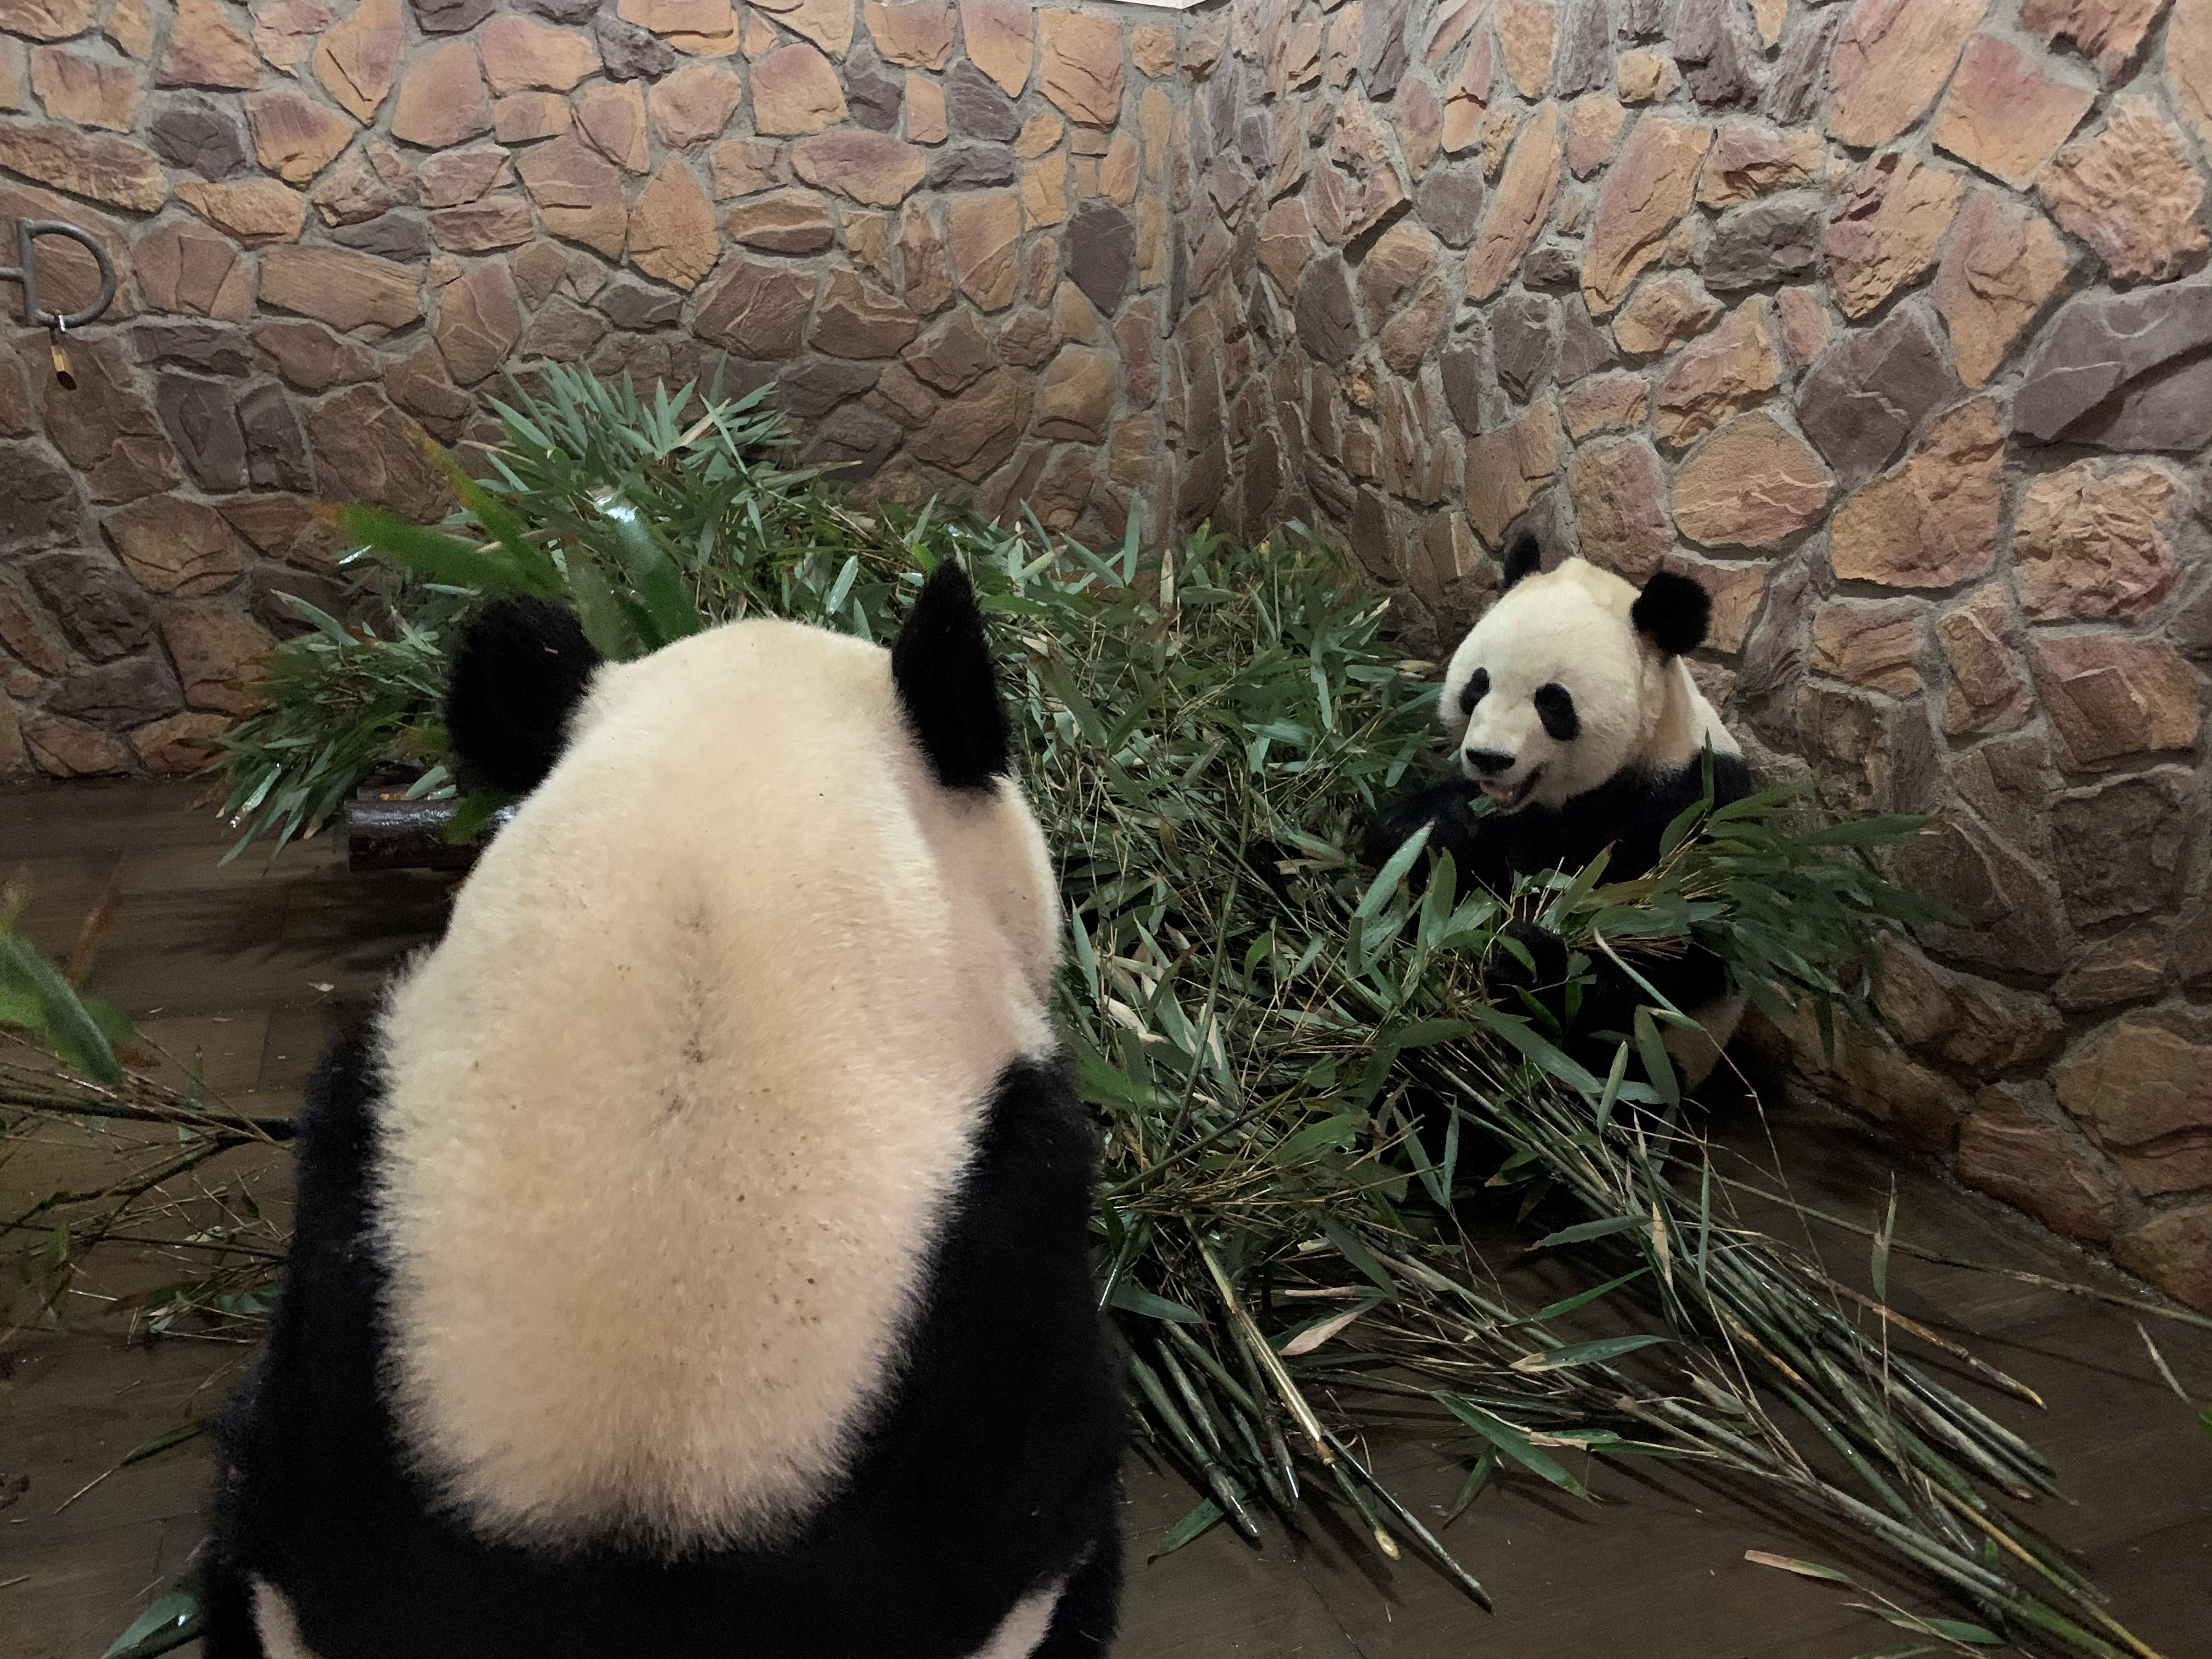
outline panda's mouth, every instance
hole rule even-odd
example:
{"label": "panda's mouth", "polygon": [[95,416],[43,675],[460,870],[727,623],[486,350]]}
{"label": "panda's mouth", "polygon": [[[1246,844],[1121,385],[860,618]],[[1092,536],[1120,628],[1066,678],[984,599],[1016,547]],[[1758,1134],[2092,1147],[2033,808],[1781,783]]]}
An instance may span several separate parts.
{"label": "panda's mouth", "polygon": [[1503,810],[1509,811],[1516,809],[1524,803],[1543,775],[1544,767],[1540,765],[1531,770],[1516,784],[1484,781],[1479,786],[1484,795]]}

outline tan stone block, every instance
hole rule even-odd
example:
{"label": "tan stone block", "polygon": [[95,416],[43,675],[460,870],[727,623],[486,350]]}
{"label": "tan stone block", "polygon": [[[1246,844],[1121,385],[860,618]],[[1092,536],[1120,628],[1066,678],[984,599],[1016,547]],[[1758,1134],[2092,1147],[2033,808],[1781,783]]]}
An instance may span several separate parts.
{"label": "tan stone block", "polygon": [[1894,471],[1866,484],[1838,507],[1831,526],[1830,559],[1837,576],[1899,587],[1943,589],[1987,573],[1996,563],[2003,489],[2005,430],[1995,400],[1982,397],[1946,414],[1932,426],[1923,444]]}
{"label": "tan stone block", "polygon": [[[1467,291],[1470,300],[1485,301],[1500,290],[1513,276],[1549,216],[1558,188],[1561,154],[1560,125],[1556,105],[1547,101],[1534,112],[1512,148],[1498,187],[1491,197],[1477,241],[1468,258]],[[1627,167],[1626,158],[1612,176],[1617,177]]]}
{"label": "tan stone block", "polygon": [[1764,402],[1780,383],[1781,367],[1771,304],[1763,296],[1756,296],[1734,310],[1712,334],[1682,350],[1657,388],[1653,415],[1653,432],[1662,443],[1679,449],[1694,443],[1729,416]]}
{"label": "tan stone block", "polygon": [[132,250],[132,268],[146,304],[152,310],[195,313],[224,320],[241,320],[252,313],[254,295],[254,272],[228,239],[210,228],[187,221],[171,220],[143,235]]}
{"label": "tan stone block", "polygon": [[1775,295],[1786,360],[1791,368],[1802,368],[1817,357],[1830,338],[1830,320],[1817,290],[1810,287],[1784,288]]}
{"label": "tan stone block", "polygon": [[216,0],[179,0],[155,83],[166,87],[186,86],[249,90],[259,85],[261,64],[246,29],[234,19],[233,9]]}
{"label": "tan stone block", "polygon": [[[1477,146],[1490,102],[1494,77],[1492,35],[1486,30],[1477,36],[1458,72],[1444,88],[1444,108],[1441,143],[1444,152],[1459,155]],[[1353,22],[1355,40],[1358,20],[1348,12],[1339,14],[1339,24],[1349,18]],[[1336,39],[1333,28],[1330,39],[1333,52]]]}
{"label": "tan stone block", "polygon": [[1965,605],[1942,616],[1936,626],[1948,671],[1943,715],[1945,733],[1953,737],[2013,732],[2031,719],[2035,709],[2001,584],[1989,584],[1978,590]]}
{"label": "tan stone block", "polygon": [[536,232],[528,199],[515,192],[504,192],[436,210],[429,215],[431,236],[440,247],[451,252],[481,252],[516,246],[530,240]]}
{"label": "tan stone block", "polygon": [[619,173],[613,165],[592,151],[572,132],[524,151],[516,162],[517,173],[538,210],[547,230],[556,236],[582,242],[611,258],[620,257],[626,238],[629,214]]}
{"label": "tan stone block", "polygon": [[2202,145],[2212,151],[2212,0],[2176,0],[2172,18],[2166,33],[2163,76],[2173,108],[2195,131]]}
{"label": "tan stone block", "polygon": [[298,191],[270,179],[247,179],[216,184],[188,176],[179,180],[177,192],[185,204],[215,227],[247,246],[275,241],[297,241],[304,224],[307,198]]}
{"label": "tan stone block", "polygon": [[1622,53],[1616,66],[1616,88],[1621,102],[1632,106],[1664,102],[1680,84],[1680,76],[1671,58],[1656,51],[1636,50]]}
{"label": "tan stone block", "polygon": [[2106,1027],[2057,1067],[2053,1077],[2060,1104],[2106,1150],[2136,1189],[2151,1196],[2212,1183],[2212,1139],[2202,1132],[2212,1120],[2212,1024],[2197,1010],[2130,1013]]}
{"label": "tan stone block", "polygon": [[313,52],[312,62],[318,80],[343,107],[363,123],[370,121],[391,90],[405,43],[400,0],[361,0],[351,15],[325,32]]}
{"label": "tan stone block", "polygon": [[1740,119],[1723,122],[1716,134],[1698,178],[1697,198],[1701,206],[1718,210],[1782,191],[1819,183],[1826,155],[1818,134],[1808,130],[1784,131],[1768,123]]}
{"label": "tan stone block", "polygon": [[971,482],[979,482],[1011,455],[1029,421],[1031,401],[1029,378],[1015,370],[1001,368],[986,375],[962,394],[942,404],[912,445],[915,460],[942,468]]}
{"label": "tan stone block", "polygon": [[589,37],[581,32],[554,27],[518,13],[501,13],[483,26],[475,37],[485,77],[495,96],[530,90],[567,92],[601,68],[599,53]]}
{"label": "tan stone block", "polygon": [[864,0],[863,13],[866,27],[883,57],[890,62],[914,68],[943,70],[951,58],[956,15],[951,0]]}
{"label": "tan stone block", "polygon": [[1119,118],[1123,88],[1121,33],[1111,17],[1097,13],[1054,8],[1038,14],[1038,88],[1073,121],[1099,128],[1111,127]]}
{"label": "tan stone block", "polygon": [[[2021,0],[2021,26],[2053,44],[2061,40],[2069,40],[2109,79],[2123,70],[2166,5],[2166,0]],[[2169,41],[2184,23],[2185,14],[2179,11],[2168,33]]]}
{"label": "tan stone block", "polygon": [[812,191],[792,190],[755,197],[729,213],[723,221],[726,233],[731,240],[759,251],[790,255],[821,253],[833,245],[836,234],[823,198]]}
{"label": "tan stone block", "polygon": [[716,200],[732,199],[788,185],[792,175],[781,147],[770,141],[754,138],[737,138],[721,142],[708,154],[714,195]]}
{"label": "tan stone block", "polygon": [[2155,927],[2142,927],[2087,944],[2073,960],[2052,992],[2059,1008],[2069,1013],[2093,1011],[2155,994],[2164,979],[2168,953],[2165,936]]}
{"label": "tan stone block", "polygon": [[1588,179],[1612,159],[1628,113],[1620,101],[1607,94],[1596,94],[1573,100],[1567,106],[1565,155],[1570,171],[1578,179]]}
{"label": "tan stone block", "polygon": [[[134,128],[143,91],[143,70],[133,65],[110,62],[79,50],[40,46],[29,52],[29,83],[51,118],[124,133]],[[20,106],[13,99],[0,98],[0,107]]]}
{"label": "tan stone block", "polygon": [[1670,275],[1646,281],[1638,289],[1613,321],[1613,337],[1620,349],[1638,356],[1660,355],[1704,331],[1723,314],[1724,308],[1690,275]]}
{"label": "tan stone block", "polygon": [[799,135],[817,133],[847,118],[848,112],[836,70],[826,58],[811,45],[795,42],[771,52],[753,65],[751,79],[754,125],[763,134]]}
{"label": "tan stone block", "polygon": [[2105,770],[2127,757],[2155,751],[2194,750],[2200,726],[2196,683],[2185,659],[2166,642],[2106,631],[2070,635],[2037,635],[2032,638],[2030,657],[2034,680],[2058,741],[2062,764],[2070,771]]}
{"label": "tan stone block", "polygon": [[1093,443],[1103,441],[1118,393],[1118,366],[1114,353],[1071,343],[1062,347],[1040,376],[1036,407],[1036,430],[1041,436]]}
{"label": "tan stone block", "polygon": [[586,141],[607,159],[629,172],[643,173],[649,167],[647,100],[637,81],[599,82],[586,88],[575,96],[573,106],[575,125]]}
{"label": "tan stone block", "polygon": [[949,123],[945,94],[942,82],[922,72],[910,72],[906,78],[902,112],[903,135],[909,142],[924,144],[939,144],[949,137]]}
{"label": "tan stone block", "polygon": [[765,362],[787,362],[800,354],[805,325],[812,305],[817,281],[812,272],[772,265],[741,256],[725,258],[702,298],[693,326],[694,332],[741,356]]}
{"label": "tan stone block", "polygon": [[902,296],[918,316],[934,315],[951,302],[953,283],[945,248],[932,210],[925,204],[909,203],[902,213],[898,241]]}
{"label": "tan stone block", "polygon": [[959,0],[965,54],[1011,97],[1018,97],[1030,79],[1034,55],[1032,33],[1034,9],[1024,0]]}
{"label": "tan stone block", "polygon": [[204,600],[185,600],[169,605],[161,623],[161,632],[190,708],[239,716],[256,711],[264,702],[256,687],[264,672],[264,661],[275,642],[256,623],[227,605]]}
{"label": "tan stone block", "polygon": [[733,70],[709,60],[696,60],[682,65],[653,85],[647,99],[653,123],[663,143],[673,149],[688,149],[720,136],[744,97],[744,85]]}
{"label": "tan stone block", "polygon": [[689,167],[672,156],[641,192],[630,213],[627,232],[629,261],[646,274],[688,290],[697,286],[714,269],[720,250],[714,210]]}
{"label": "tan stone block", "polygon": [[1562,422],[1570,436],[1577,441],[1601,432],[1626,429],[1641,425],[1649,410],[1649,386],[1642,375],[1621,373],[1583,378],[1564,389],[1559,401]]}
{"label": "tan stone block", "polygon": [[0,119],[0,167],[58,190],[142,213],[156,210],[168,197],[168,186],[157,156],[131,139],[65,123],[49,124]]}
{"label": "tan stone block", "polygon": [[1507,74],[1521,94],[1532,100],[1541,97],[1548,86],[1558,40],[1559,15],[1552,0],[1498,0],[1493,13]]}
{"label": "tan stone block", "polygon": [[1055,152],[1023,167],[1020,190],[1024,218],[1029,228],[1036,228],[1060,224],[1068,217],[1069,204],[1067,158],[1065,152]]}
{"label": "tan stone block", "polygon": [[0,28],[36,40],[61,40],[80,33],[91,27],[98,13],[100,0],[0,0]]}
{"label": "tan stone block", "polygon": [[[252,40],[263,58],[274,68],[297,76],[322,35],[337,21],[337,13],[331,0],[263,0],[252,8]],[[155,26],[151,0],[119,0],[104,24],[104,32],[131,56],[143,58],[149,52]]]}
{"label": "tan stone block", "polygon": [[1514,521],[1557,476],[1564,440],[1554,401],[1546,397],[1518,419],[1470,440],[1467,447],[1467,474],[1464,497],[1468,521],[1487,548],[1498,548]]}
{"label": "tan stone block", "polygon": [[947,204],[947,246],[957,285],[985,312],[996,312],[1012,304],[1018,290],[1018,246],[1023,225],[1018,193],[1009,191],[964,192],[952,197]]}
{"label": "tan stone block", "polygon": [[1605,315],[1620,304],[1637,276],[1658,256],[1675,221],[1690,209],[1699,168],[1712,138],[1711,130],[1699,124],[1658,115],[1642,118],[1601,190],[1595,222],[1585,244],[1582,270],[1583,295],[1593,315]]}
{"label": "tan stone block", "polygon": [[456,39],[416,56],[401,78],[393,106],[391,130],[394,137],[429,149],[443,149],[491,130],[491,114],[475,49],[467,40]]}
{"label": "tan stone block", "polygon": [[1125,209],[1133,205],[1140,179],[1139,146],[1134,135],[1125,129],[1116,132],[1099,165],[1099,192],[1106,200]]}
{"label": "tan stone block", "polygon": [[2170,473],[2151,463],[2134,463],[2100,477],[2096,462],[2085,460],[2032,480],[2019,505],[2014,538],[2014,568],[2023,610],[2033,618],[2045,621],[2139,618],[2172,588],[2179,574],[2170,526],[2181,490]]}
{"label": "tan stone block", "polygon": [[1917,668],[1922,607],[1911,600],[1858,601],[1840,599],[1826,602],[1814,614],[1813,633],[1814,665],[1821,672],[1894,697],[1917,696],[1923,685]]}
{"label": "tan stone block", "polygon": [[798,176],[808,183],[833,191],[866,205],[885,208],[896,206],[922,182],[927,161],[921,149],[885,135],[860,131],[842,131],[806,137],[793,147],[791,159]]}
{"label": "tan stone block", "polygon": [[1911,126],[1929,108],[1982,16],[1986,0],[1864,0],[1847,15],[1830,58],[1826,126],[1829,136],[1853,147],[1869,148],[1886,143]]}
{"label": "tan stone block", "polygon": [[[568,101],[555,93],[530,92],[514,94],[496,100],[493,106],[494,135],[501,143],[519,143],[568,132],[572,121]],[[586,96],[598,88],[586,88]]]}
{"label": "tan stone block", "polygon": [[2094,82],[2069,76],[2048,56],[2025,51],[1998,35],[1982,34],[1969,43],[1932,125],[1934,144],[2016,189],[2026,189],[2096,100]]}
{"label": "tan stone block", "polygon": [[358,128],[343,114],[292,89],[250,93],[243,101],[249,128],[260,164],[291,185],[305,185],[344,150]]}
{"label": "tan stone block", "polygon": [[263,304],[321,320],[343,331],[368,327],[397,329],[415,322],[421,315],[422,302],[416,276],[406,266],[340,248],[281,245],[264,250],[260,259],[261,297]]}
{"label": "tan stone block", "polygon": [[51,715],[31,715],[21,720],[21,735],[30,758],[45,774],[58,778],[110,775],[129,770],[131,752],[116,736],[77,721]]}
{"label": "tan stone block", "polygon": [[158,775],[185,776],[199,771],[221,751],[215,740],[233,724],[228,716],[216,713],[185,711],[137,728],[129,734],[129,741],[143,767]]}
{"label": "tan stone block", "polygon": [[1862,318],[1879,307],[1900,289],[1917,281],[1934,264],[1936,252],[1955,215],[1963,189],[1962,177],[1949,168],[1923,163],[1899,150],[1875,155],[1849,179],[1830,214],[1824,238],[1832,293],[1847,318]]}
{"label": "tan stone block", "polygon": [[2038,313],[2062,289],[2069,258],[2063,244],[2046,222],[2024,204],[2011,203],[1996,191],[1976,191],[1960,216],[1957,233],[1945,252],[1934,287],[1934,298],[1948,327],[1960,377],[1969,386],[1982,384],[1994,374]]}
{"label": "tan stone block", "polygon": [[1654,450],[1640,439],[1616,437],[1583,445],[1576,450],[1567,469],[1581,556],[1638,584],[1659,569],[1674,546],[1674,538],[1664,508],[1665,472]]}
{"label": "tan stone block", "polygon": [[[851,44],[855,28],[855,0],[752,0],[753,4],[772,14],[785,27],[814,42],[833,58],[843,58]],[[685,46],[676,34],[668,36],[679,50],[699,50]],[[641,4],[664,5],[668,0],[639,0]]]}
{"label": "tan stone block", "polygon": [[1139,71],[1149,77],[1160,78],[1170,75],[1174,70],[1176,37],[1172,28],[1162,24],[1143,24],[1136,27],[1131,33],[1131,55]]}
{"label": "tan stone block", "polygon": [[2116,280],[2164,279],[2176,275],[2209,246],[2202,216],[2206,186],[2181,131],[2162,116],[2151,96],[2130,94],[2116,99],[2103,131],[2064,147],[2042,173],[2039,187],[2043,201],[2060,225],[2091,245]]}
{"label": "tan stone block", "polygon": [[1759,411],[1738,416],[1722,425],[1678,470],[1672,491],[1672,512],[1677,527],[1685,537],[1708,546],[1759,550],[1778,547],[1818,520],[1833,490],[1833,476],[1809,446],[1769,413]]}
{"label": "tan stone block", "polygon": [[166,495],[136,502],[109,516],[104,526],[107,538],[134,578],[151,592],[188,598],[216,593],[235,580],[244,568],[228,524],[213,507]]}

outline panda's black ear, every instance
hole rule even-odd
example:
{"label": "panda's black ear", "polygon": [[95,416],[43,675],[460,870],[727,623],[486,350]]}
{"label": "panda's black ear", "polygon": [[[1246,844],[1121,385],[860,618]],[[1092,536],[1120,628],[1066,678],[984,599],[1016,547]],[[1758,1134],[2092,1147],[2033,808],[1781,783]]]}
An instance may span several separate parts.
{"label": "panda's black ear", "polygon": [[1504,561],[1501,592],[1508,591],[1525,577],[1536,573],[1540,567],[1542,556],[1540,545],[1533,534],[1525,532],[1509,547]]}
{"label": "panda's black ear", "polygon": [[485,605],[466,630],[451,670],[446,707],[447,731],[470,781],[512,793],[526,793],[544,779],[562,751],[568,721],[604,659],[586,636],[574,611],[539,599],[503,599]]}
{"label": "panda's black ear", "polygon": [[940,782],[950,788],[981,788],[1008,769],[1009,728],[992,653],[971,582],[963,570],[947,559],[933,570],[892,648],[892,674],[902,706]]}
{"label": "panda's black ear", "polygon": [[1711,603],[1705,589],[1692,579],[1664,570],[1651,576],[1632,606],[1631,619],[1637,630],[1651,639],[1662,652],[1678,657],[1697,648],[1706,638]]}

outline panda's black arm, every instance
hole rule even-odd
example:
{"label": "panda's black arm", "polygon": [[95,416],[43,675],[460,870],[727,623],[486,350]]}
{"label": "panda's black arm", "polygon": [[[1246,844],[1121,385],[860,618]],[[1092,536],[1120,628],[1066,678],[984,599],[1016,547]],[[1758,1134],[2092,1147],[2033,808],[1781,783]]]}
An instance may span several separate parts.
{"label": "panda's black arm", "polygon": [[1622,951],[1643,984],[1601,951],[1588,953],[1571,1021],[1568,1020],[1566,987],[1571,957],[1564,941],[1551,931],[1528,921],[1509,922],[1504,933],[1529,955],[1533,968],[1504,947],[1494,948],[1484,970],[1492,994],[1510,1010],[1517,990],[1524,990],[1546,1009],[1570,1038],[1589,1038],[1601,1031],[1630,1036],[1637,1007],[1655,1006],[1654,994],[1686,1013],[1723,999],[1729,990],[1728,971],[1720,957],[1695,944],[1674,957],[1640,957]]}
{"label": "panda's black arm", "polygon": [[1417,790],[1384,807],[1370,824],[1363,843],[1362,860],[1370,868],[1379,869],[1406,842],[1425,825],[1431,826],[1430,840],[1412,875],[1416,891],[1425,886],[1429,869],[1438,854],[1449,852],[1454,862],[1458,895],[1462,896],[1478,884],[1499,891],[1510,890],[1514,873],[1493,816],[1475,814],[1474,808],[1480,793],[1470,781],[1454,778]]}

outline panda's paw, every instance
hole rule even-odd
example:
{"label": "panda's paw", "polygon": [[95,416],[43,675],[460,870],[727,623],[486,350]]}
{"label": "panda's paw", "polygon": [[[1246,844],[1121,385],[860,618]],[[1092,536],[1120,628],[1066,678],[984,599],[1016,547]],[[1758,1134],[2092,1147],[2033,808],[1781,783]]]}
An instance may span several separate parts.
{"label": "panda's paw", "polygon": [[1516,920],[1504,926],[1484,961],[1484,980],[1494,1000],[1510,997],[1513,992],[1558,986],[1568,977],[1569,951],[1565,943],[1558,934],[1535,923]]}

